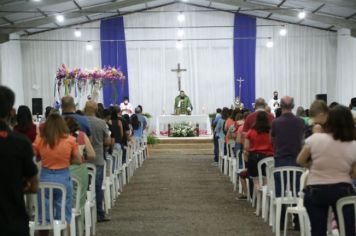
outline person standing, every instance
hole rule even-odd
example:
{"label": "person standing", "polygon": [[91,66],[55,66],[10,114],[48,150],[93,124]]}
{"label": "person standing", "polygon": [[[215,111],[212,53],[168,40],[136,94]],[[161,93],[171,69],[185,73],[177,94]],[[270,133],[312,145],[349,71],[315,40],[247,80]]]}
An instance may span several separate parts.
{"label": "person standing", "polygon": [[[266,112],[266,103],[264,99],[262,98],[257,98],[255,102],[255,112],[252,113],[247,116],[243,127],[243,133],[246,134],[252,127],[256,121],[256,118],[259,111],[263,111]],[[267,113],[269,122],[270,124],[274,120],[274,116],[270,113]]]}
{"label": "person standing", "polygon": [[190,99],[185,93],[183,90],[181,90],[179,95],[175,98],[175,102],[174,109],[175,115],[191,115],[191,113],[193,109]]}
{"label": "person standing", "polygon": [[126,114],[130,116],[134,113],[133,105],[129,102],[129,98],[128,97],[124,97],[124,99],[122,103],[120,105],[120,109],[122,113],[122,115],[126,115]]}
{"label": "person standing", "polygon": [[217,108],[216,111],[216,115],[213,121],[212,120],[212,124],[214,147],[214,162],[211,164],[216,165],[217,165],[219,158],[219,149],[218,136],[216,132],[215,133],[215,129],[219,120],[221,119],[221,112],[222,112],[221,108]]}
{"label": "person standing", "polygon": [[268,105],[271,109],[272,112],[275,113],[275,110],[280,107],[280,99],[278,97],[278,91],[274,91],[273,94],[273,98],[270,99]]}
{"label": "person standing", "polygon": [[[272,141],[274,149],[275,163],[275,167],[298,166],[296,162],[296,158],[302,147],[303,142],[304,138],[305,127],[304,122],[301,118],[297,117],[291,112],[294,107],[294,100],[291,96],[286,96],[281,99],[281,106],[282,114],[279,118],[275,119],[272,123],[271,132]],[[275,183],[276,197],[281,197],[281,185],[282,185],[280,176],[275,175]],[[281,217],[281,225],[283,225],[285,212],[285,207],[283,207]],[[299,178],[298,175],[296,181],[298,187],[299,185]],[[298,225],[297,220],[294,224]],[[286,184],[287,180],[283,183]],[[292,178],[289,180],[293,181]]]}
{"label": "person standing", "polygon": [[92,135],[91,134],[92,145],[95,151],[96,158],[92,161],[87,162],[95,164],[97,170],[96,175],[96,179],[95,184],[97,209],[98,221],[99,222],[109,221],[110,219],[105,213],[103,207],[103,193],[102,186],[104,175],[104,162],[105,164],[104,155],[104,146],[109,146],[111,143],[110,135],[109,134],[109,130],[104,120],[100,119],[96,117],[97,107],[97,103],[91,100],[86,103],[84,111],[89,123]]}
{"label": "person standing", "polygon": [[24,135],[14,132],[12,132],[8,124],[10,118],[10,114],[15,101],[15,94],[8,88],[0,85],[0,146],[1,154],[0,177],[1,192],[0,197],[0,230],[2,235],[20,236],[29,235],[29,218],[25,208],[24,193],[36,193],[38,185],[37,168],[33,161],[33,153],[30,141]]}
{"label": "person standing", "polygon": [[17,125],[14,127],[14,131],[18,132],[23,134],[30,139],[31,142],[34,142],[35,139],[37,134],[37,128],[35,124],[33,122],[32,115],[30,110],[29,107],[25,106],[19,106],[16,117],[17,121]]}
{"label": "person standing", "polygon": [[[352,184],[352,178],[356,179],[356,141],[354,141],[354,125],[351,113],[347,107],[341,106],[337,106],[330,110],[329,115],[324,127],[325,127],[324,133],[315,133],[307,139],[305,144],[297,159],[298,164],[310,169],[305,190],[304,203],[310,219],[312,236],[327,235],[327,227],[328,211],[331,206],[336,213],[336,203],[341,198],[355,194]],[[353,206],[345,206],[343,210],[345,224],[346,236],[355,236],[355,216]]]}
{"label": "person standing", "polygon": [[65,118],[69,116],[75,118],[78,123],[79,123],[81,131],[85,132],[88,137],[92,136],[91,135],[91,132],[87,117],[76,114],[76,109],[73,97],[69,96],[66,96],[61,99],[62,115]]}

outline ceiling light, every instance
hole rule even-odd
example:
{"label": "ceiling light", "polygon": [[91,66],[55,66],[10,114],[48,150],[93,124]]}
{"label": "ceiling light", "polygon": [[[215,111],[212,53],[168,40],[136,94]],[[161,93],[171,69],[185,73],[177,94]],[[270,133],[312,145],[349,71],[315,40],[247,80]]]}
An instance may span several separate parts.
{"label": "ceiling light", "polygon": [[266,47],[269,48],[273,48],[274,44],[273,41],[269,40],[266,44]]}
{"label": "ceiling light", "polygon": [[287,30],[284,26],[283,28],[281,28],[279,32],[280,36],[286,36],[287,32]]}
{"label": "ceiling light", "polygon": [[178,37],[183,37],[184,35],[184,30],[182,29],[178,29],[177,34]]}
{"label": "ceiling light", "polygon": [[82,36],[82,32],[78,29],[77,28],[74,32],[75,37],[79,38],[80,37]]}
{"label": "ceiling light", "polygon": [[178,17],[177,15],[177,20],[180,22],[184,22],[185,20],[185,15],[183,13],[179,13]]}
{"label": "ceiling light", "polygon": [[299,12],[298,16],[300,19],[304,19],[306,16],[306,12],[304,11],[300,11],[302,12]]}
{"label": "ceiling light", "polygon": [[31,0],[34,2],[40,2],[42,0]]}
{"label": "ceiling light", "polygon": [[179,50],[183,49],[183,42],[179,40],[179,41],[176,42],[176,48]]}
{"label": "ceiling light", "polygon": [[93,46],[90,41],[88,43],[87,41],[86,48],[87,51],[92,51],[93,50]]}
{"label": "ceiling light", "polygon": [[188,0],[180,0],[183,2],[188,2]]}
{"label": "ceiling light", "polygon": [[56,18],[57,22],[61,22],[60,23],[64,21],[64,16],[62,15],[57,15]]}

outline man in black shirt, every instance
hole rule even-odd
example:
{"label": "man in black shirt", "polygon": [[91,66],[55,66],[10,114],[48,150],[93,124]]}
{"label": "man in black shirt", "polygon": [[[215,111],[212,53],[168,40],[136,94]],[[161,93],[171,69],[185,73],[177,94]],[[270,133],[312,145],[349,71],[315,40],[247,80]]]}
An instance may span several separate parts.
{"label": "man in black shirt", "polygon": [[0,86],[0,147],[1,153],[0,158],[1,162],[0,169],[0,184],[1,188],[0,201],[0,235],[22,236],[29,235],[29,219],[25,209],[24,197],[24,193],[35,193],[37,190],[38,181],[37,176],[37,168],[33,161],[33,153],[31,143],[26,137],[11,131],[8,125],[11,110],[14,104],[15,96],[11,90],[4,86]]}

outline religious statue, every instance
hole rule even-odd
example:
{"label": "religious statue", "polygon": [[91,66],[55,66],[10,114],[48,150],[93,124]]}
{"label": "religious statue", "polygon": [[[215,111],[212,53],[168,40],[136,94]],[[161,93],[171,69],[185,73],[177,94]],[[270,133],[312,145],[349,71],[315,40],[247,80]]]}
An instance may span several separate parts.
{"label": "religious statue", "polygon": [[232,106],[233,109],[236,109],[243,110],[244,106],[244,105],[241,101],[239,96],[236,96],[234,102],[234,104]]}
{"label": "religious statue", "polygon": [[175,99],[175,103],[174,107],[175,115],[191,115],[191,113],[193,109],[192,105],[189,98],[185,93],[184,91],[180,91],[180,95],[178,95]]}

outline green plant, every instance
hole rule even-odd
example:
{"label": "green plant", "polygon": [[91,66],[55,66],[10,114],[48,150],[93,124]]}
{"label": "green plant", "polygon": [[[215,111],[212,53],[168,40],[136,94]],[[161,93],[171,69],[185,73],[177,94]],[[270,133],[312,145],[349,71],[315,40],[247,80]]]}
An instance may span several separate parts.
{"label": "green plant", "polygon": [[142,115],[149,119],[153,116],[152,115],[148,113],[143,113]]}
{"label": "green plant", "polygon": [[147,138],[147,144],[152,145],[158,144],[159,143],[159,139],[156,137],[152,135],[149,135]]}

